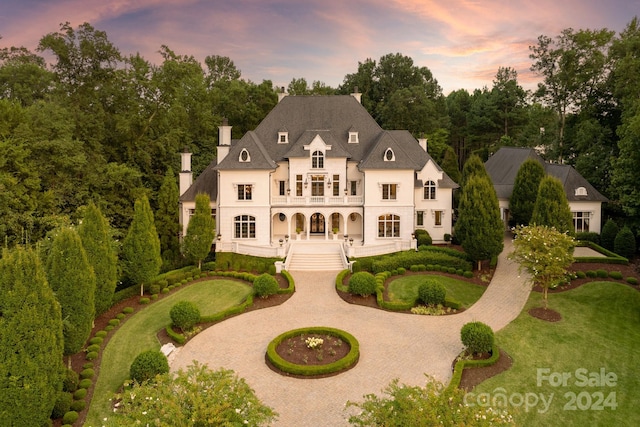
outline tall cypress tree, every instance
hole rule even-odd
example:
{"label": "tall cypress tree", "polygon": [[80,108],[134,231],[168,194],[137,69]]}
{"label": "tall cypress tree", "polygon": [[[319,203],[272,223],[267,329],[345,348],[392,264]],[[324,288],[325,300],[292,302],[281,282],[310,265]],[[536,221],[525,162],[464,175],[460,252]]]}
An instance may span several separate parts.
{"label": "tall cypress tree", "polygon": [[469,177],[464,188],[460,201],[459,210],[459,217],[456,226],[464,230],[464,237],[461,243],[464,250],[472,259],[478,262],[478,269],[482,260],[486,260],[498,255],[504,248],[504,225],[501,219],[497,195],[489,178],[480,174]]}
{"label": "tall cypress tree", "polygon": [[174,265],[180,253],[180,245],[178,236],[180,228],[178,212],[179,196],[179,189],[172,169],[168,168],[163,181],[158,193],[158,210],[155,217],[156,228],[159,235],[163,264],[167,270]]}
{"label": "tall cypress tree", "polygon": [[44,426],[50,416],[58,393],[62,386],[62,366],[63,346],[62,319],[60,306],[47,282],[42,263],[34,251],[18,247],[10,251],[6,250],[0,260],[0,334],[2,341],[0,348],[0,419],[5,426]]}
{"label": "tall cypress tree", "polygon": [[550,227],[554,227],[558,232],[565,233],[574,234],[573,218],[570,209],[562,183],[557,178],[550,176],[546,176],[541,180],[530,223],[536,225],[544,225]]}
{"label": "tall cypress tree", "polygon": [[95,315],[95,303],[96,279],[92,268],[88,260],[78,233],[73,228],[61,228],[54,238],[46,264],[47,279],[61,307],[64,324],[63,332],[64,336],[64,354],[69,356],[78,352],[89,337]]}
{"label": "tall cypress tree", "polygon": [[93,268],[96,280],[95,303],[96,315],[102,314],[111,307],[112,302],[117,280],[117,255],[114,248],[109,223],[100,210],[92,201],[86,208],[84,213],[83,220],[78,229],[79,234],[89,262]]}
{"label": "tall cypress tree", "polygon": [[467,160],[464,165],[459,184],[460,188],[457,193],[458,203],[458,219],[455,224],[454,233],[456,240],[460,242],[465,241],[468,223],[465,221],[460,221],[462,202],[462,198],[468,181],[474,176],[484,178],[491,182],[491,180],[480,157],[473,153]]}
{"label": "tall cypress tree", "polygon": [[124,272],[128,278],[132,279],[136,283],[141,285],[141,295],[144,290],[144,285],[147,284],[159,273],[162,262],[160,251],[160,241],[155,227],[153,214],[146,196],[142,196],[140,199],[136,200],[134,208],[134,216],[123,244],[122,251],[122,264]]}
{"label": "tall cypress tree", "polygon": [[540,183],[545,174],[543,166],[537,161],[533,159],[527,159],[520,167],[515,178],[513,190],[509,203],[510,214],[515,225],[528,225],[531,219],[532,214]]}
{"label": "tall cypress tree", "polygon": [[195,199],[196,207],[195,212],[189,222],[186,235],[183,244],[183,251],[187,257],[198,263],[198,267],[201,268],[201,262],[209,253],[215,234],[215,221],[211,216],[210,199],[208,195],[204,194],[198,194]]}
{"label": "tall cypress tree", "polygon": [[605,248],[611,251],[615,250],[614,249],[614,245],[615,239],[619,231],[619,227],[613,219],[609,218],[605,223],[602,229],[600,239],[600,244]]}

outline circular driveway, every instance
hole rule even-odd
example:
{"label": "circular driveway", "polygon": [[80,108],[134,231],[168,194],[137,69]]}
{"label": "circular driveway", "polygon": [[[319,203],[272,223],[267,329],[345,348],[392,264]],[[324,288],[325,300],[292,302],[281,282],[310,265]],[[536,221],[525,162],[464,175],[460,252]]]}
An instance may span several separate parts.
{"label": "circular driveway", "polygon": [[[335,292],[335,278],[338,271],[309,272],[305,271],[291,271],[296,287],[294,295],[282,305],[250,312],[228,319],[201,332],[171,357],[171,370],[185,368],[195,360],[208,365],[211,369],[224,368],[233,370],[251,386],[262,401],[276,410],[279,415],[276,426],[346,426],[349,412],[344,409],[347,401],[361,401],[364,394],[378,393],[395,378],[408,385],[424,385],[427,375],[445,383],[451,378],[451,362],[463,349],[460,339],[460,328],[469,321],[482,321],[498,331],[519,315],[531,290],[524,277],[519,276],[516,264],[505,257],[512,251],[511,239],[505,239],[505,249],[501,255],[491,283],[479,301],[469,309],[459,314],[444,316],[422,316],[389,312],[345,303]],[[299,379],[282,376],[269,369],[264,360],[267,345],[276,336],[288,330],[307,326],[326,326],[342,329],[354,335],[360,342],[360,359],[355,368],[333,377],[317,379]]]}

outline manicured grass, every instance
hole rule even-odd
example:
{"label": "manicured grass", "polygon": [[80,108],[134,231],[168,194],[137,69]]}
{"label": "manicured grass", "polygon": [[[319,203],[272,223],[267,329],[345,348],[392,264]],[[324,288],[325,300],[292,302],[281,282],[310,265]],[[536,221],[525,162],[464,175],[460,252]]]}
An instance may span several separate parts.
{"label": "manicured grass", "polygon": [[391,301],[398,301],[411,302],[417,299],[419,286],[428,278],[436,280],[446,287],[446,296],[460,303],[465,307],[469,307],[477,301],[482,295],[486,287],[448,277],[436,275],[410,275],[408,276],[399,276],[388,284],[388,296]]}
{"label": "manicured grass", "polygon": [[[608,282],[593,282],[567,292],[549,295],[549,307],[561,313],[564,319],[554,324],[531,317],[527,312],[529,308],[542,306],[540,293],[532,293],[520,317],[496,334],[497,344],[513,358],[513,365],[511,369],[480,384],[472,393],[488,393],[491,398],[501,393],[508,397],[529,394],[530,403],[534,401],[534,392],[538,397],[538,404],[527,411],[524,406],[509,404],[508,408],[514,416],[517,425],[560,425],[565,426],[608,425],[640,425],[640,393],[640,377],[636,357],[640,352],[640,293],[626,285]],[[611,382],[614,374],[617,379],[614,385],[580,385],[583,374],[600,378],[602,369]],[[549,380],[541,378],[554,373],[567,373],[566,386],[560,381],[554,388]],[[547,401],[553,395],[548,411],[542,414],[544,404],[539,400],[541,393]],[[548,373],[541,371],[537,369],[548,369]],[[468,398],[474,403],[476,398]],[[614,410],[611,403],[617,404]]]}
{"label": "manicured grass", "polygon": [[159,301],[153,303],[128,319],[116,332],[103,351],[99,375],[95,387],[93,396],[85,425],[90,426],[99,426],[103,418],[108,416],[111,411],[111,397],[129,376],[129,368],[135,357],[141,352],[151,349],[159,349],[160,345],[156,337],[157,332],[171,323],[169,312],[171,308],[176,302],[184,300],[192,302],[198,306],[202,315],[211,315],[241,303],[252,293],[252,288],[237,281],[220,279],[195,283]]}

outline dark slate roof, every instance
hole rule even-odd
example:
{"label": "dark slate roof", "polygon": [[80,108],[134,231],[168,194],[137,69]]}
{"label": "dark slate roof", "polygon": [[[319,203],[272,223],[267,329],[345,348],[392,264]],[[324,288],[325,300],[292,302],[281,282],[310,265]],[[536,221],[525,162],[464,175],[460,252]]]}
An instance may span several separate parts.
{"label": "dark slate roof", "polygon": [[[568,201],[593,201],[606,202],[609,200],[600,193],[583,177],[572,167],[568,165],[564,165],[547,163],[531,148],[502,147],[485,162],[485,167],[493,182],[498,198],[505,199],[509,199],[512,193],[516,175],[520,167],[524,161],[530,158],[539,161],[544,168],[546,173],[559,179],[563,184]],[[587,191],[587,196],[576,196],[575,190],[580,187],[584,187]]]}
{"label": "dark slate roof", "polygon": [[197,178],[179,199],[181,202],[188,201],[194,201],[197,194],[205,193],[209,195],[211,201],[217,200],[217,174],[215,167],[217,163],[217,159],[215,157],[213,160]]}
{"label": "dark slate roof", "polygon": [[331,146],[330,150],[326,151],[326,156],[334,158],[339,157],[344,157],[349,158],[350,154],[344,149],[343,145],[336,140],[333,133],[329,130],[307,130],[292,144],[287,144],[290,146],[290,150],[284,154],[284,158],[292,158],[309,157],[310,153],[309,150],[305,150],[304,147],[312,142],[315,137],[319,135],[326,145]]}
{"label": "dark slate roof", "polygon": [[[278,166],[271,157],[257,136],[254,131],[249,131],[239,140],[231,145],[228,153],[215,168],[218,170],[247,170],[274,169]],[[250,161],[244,162],[239,161],[240,154],[244,148],[250,155]]]}
{"label": "dark slate roof", "polygon": [[[363,170],[370,169],[407,169],[420,170],[426,163],[428,159],[427,154],[412,137],[409,132],[389,131],[382,131],[373,143],[370,149],[359,165],[359,169]],[[392,150],[395,157],[395,161],[385,161],[385,154],[389,148]]]}

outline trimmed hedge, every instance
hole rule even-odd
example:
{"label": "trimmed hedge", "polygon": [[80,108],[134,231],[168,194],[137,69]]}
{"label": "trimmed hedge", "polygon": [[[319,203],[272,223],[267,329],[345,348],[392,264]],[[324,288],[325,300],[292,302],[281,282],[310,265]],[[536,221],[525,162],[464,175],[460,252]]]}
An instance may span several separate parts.
{"label": "trimmed hedge", "polygon": [[70,406],[73,400],[72,395],[67,392],[62,391],[58,392],[54,406],[52,410],[51,417],[53,419],[57,419],[63,417],[65,413],[66,413],[70,410]]}
{"label": "trimmed hedge", "polygon": [[621,264],[628,265],[629,262],[627,258],[621,256],[594,243],[589,241],[585,242],[579,242],[577,246],[588,247],[606,256],[604,257],[574,257],[574,262],[579,263],[598,263],[617,264]]}
{"label": "trimmed hedge", "polygon": [[[311,376],[322,375],[339,372],[353,367],[359,359],[359,344],[356,338],[347,332],[338,329],[326,327],[307,327],[288,331],[278,336],[268,344],[266,358],[278,369],[284,372],[296,375],[307,376]],[[335,362],[324,365],[299,365],[288,362],[278,355],[276,351],[277,346],[283,341],[289,338],[306,333],[310,334],[327,335],[334,336],[343,340],[349,344],[350,350],[346,356]]]}
{"label": "trimmed hedge", "polygon": [[340,271],[336,277],[336,279],[335,284],[337,289],[344,292],[348,292],[348,287],[343,284],[345,277],[351,272],[347,269]]}
{"label": "trimmed hedge", "polygon": [[216,270],[249,271],[255,271],[260,274],[265,273],[275,273],[275,262],[284,260],[281,258],[266,258],[227,252],[218,252],[216,255],[216,259],[215,266]]}
{"label": "trimmed hedge", "polygon": [[489,366],[493,365],[498,361],[499,357],[499,350],[498,346],[494,343],[492,347],[492,352],[491,357],[487,359],[475,360],[461,360],[457,361],[455,365],[454,370],[451,381],[447,387],[448,390],[454,389],[459,387],[461,381],[463,370],[468,367],[470,368],[479,367]]}

